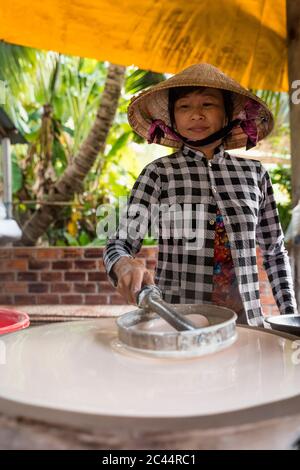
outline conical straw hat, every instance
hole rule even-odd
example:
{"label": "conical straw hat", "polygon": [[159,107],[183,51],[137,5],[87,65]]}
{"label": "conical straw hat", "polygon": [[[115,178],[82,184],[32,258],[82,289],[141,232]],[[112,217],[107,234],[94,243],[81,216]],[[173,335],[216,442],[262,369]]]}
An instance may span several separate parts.
{"label": "conical straw hat", "polygon": [[[168,89],[172,87],[191,86],[208,87],[227,90],[232,92],[233,108],[233,120],[244,114],[244,110],[246,103],[253,101],[259,105],[255,121],[257,128],[257,142],[263,139],[272,131],[274,124],[273,116],[267,106],[261,99],[234,80],[215,67],[209,64],[202,63],[193,65],[189,67],[181,72],[141,93],[132,99],[128,108],[128,119],[130,124],[134,131],[145,139],[149,139],[149,131],[152,123],[156,120],[162,120],[167,126],[171,127],[171,123],[168,108]],[[226,149],[242,148],[246,146],[248,136],[238,124],[231,132],[224,143]],[[171,136],[165,135],[159,143],[168,147],[179,148],[182,146],[182,142],[177,140]]]}

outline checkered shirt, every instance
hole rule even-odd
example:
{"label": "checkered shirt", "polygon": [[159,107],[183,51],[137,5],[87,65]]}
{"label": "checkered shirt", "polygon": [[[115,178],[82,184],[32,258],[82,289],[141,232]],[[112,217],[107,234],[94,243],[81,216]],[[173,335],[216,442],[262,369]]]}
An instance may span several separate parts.
{"label": "checkered shirt", "polygon": [[[159,158],[149,164],[142,170],[133,187],[128,204],[140,204],[149,211],[152,205],[164,204],[168,205],[177,204],[181,207],[185,204],[190,204],[192,217],[190,221],[192,228],[197,229],[197,222],[203,234],[202,246],[193,242],[196,238],[183,236],[179,238],[173,234],[179,220],[171,224],[169,237],[161,237],[161,211],[159,217],[158,256],[154,282],[162,289],[164,300],[170,303],[211,303],[213,280],[215,222],[217,205],[222,213],[229,241],[240,293],[248,324],[258,326],[263,325],[259,289],[256,243],[260,246],[263,256],[263,261],[272,289],[273,294],[281,314],[297,314],[297,309],[288,254],[284,244],[284,237],[280,223],[272,186],[269,174],[259,161],[231,156],[222,145],[216,148],[212,159],[208,160],[202,152],[194,150],[185,145],[182,149],[173,154]],[[110,281],[115,287],[117,283],[111,271],[112,266],[122,256],[134,257],[139,252],[144,237],[119,239],[118,231],[108,240],[104,253],[104,264]]]}

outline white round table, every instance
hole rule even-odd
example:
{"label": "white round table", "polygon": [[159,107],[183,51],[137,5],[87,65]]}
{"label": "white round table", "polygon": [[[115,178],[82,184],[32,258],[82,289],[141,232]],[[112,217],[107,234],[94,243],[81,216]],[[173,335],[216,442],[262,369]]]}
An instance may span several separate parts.
{"label": "white round table", "polygon": [[[268,330],[238,326],[238,340],[229,348],[214,354],[190,359],[166,359],[151,357],[129,351],[118,343],[115,318],[59,323],[39,326],[0,337],[0,413],[10,419],[21,417],[53,426],[62,426],[71,429],[80,429],[95,435],[110,432],[118,432],[128,436],[166,435],[174,436],[184,432],[199,433],[207,436],[207,432],[215,431],[214,442],[221,429],[236,430],[240,427],[258,427],[265,423],[270,423],[270,429],[276,430],[271,422],[286,423],[290,420],[295,424],[284,426],[286,435],[281,438],[289,441],[296,436],[300,421],[300,339]],[[255,431],[252,436],[252,446],[255,448]],[[175,441],[178,449],[178,437]]]}

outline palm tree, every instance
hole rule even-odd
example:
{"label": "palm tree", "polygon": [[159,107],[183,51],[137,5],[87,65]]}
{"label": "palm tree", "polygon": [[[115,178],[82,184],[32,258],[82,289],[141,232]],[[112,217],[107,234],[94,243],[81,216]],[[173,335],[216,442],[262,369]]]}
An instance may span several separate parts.
{"label": "palm tree", "polygon": [[125,76],[125,67],[113,64],[110,64],[108,70],[107,77],[95,121],[88,135],[80,147],[75,157],[71,160],[63,174],[51,189],[47,200],[47,204],[39,208],[26,223],[23,229],[23,235],[21,240],[21,244],[26,245],[34,245],[38,239],[59,216],[62,208],[54,203],[65,201],[71,201],[76,192],[81,192],[83,188],[83,181],[93,165],[99,153],[103,153],[107,137],[115,116],[118,107],[118,103]]}
{"label": "palm tree", "polygon": [[[95,170],[98,176],[104,169],[104,163],[108,162],[119,147],[126,144],[130,132],[126,131],[123,137],[119,137],[107,156],[104,156],[105,142],[116,112],[125,72],[124,67],[109,65],[105,87],[101,83],[102,99],[101,104],[96,115],[99,90],[99,79],[107,67],[99,63],[98,69],[91,67],[88,82],[83,86],[86,67],[84,59],[71,58],[55,53],[46,53],[42,51],[15,46],[2,42],[0,46],[0,62],[2,74],[0,78],[7,79],[11,93],[6,108],[19,127],[29,138],[30,144],[26,157],[22,159],[22,166],[26,176],[26,185],[22,187],[22,199],[32,199],[31,195],[44,203],[34,212],[27,211],[20,214],[23,227],[23,237],[20,244],[30,245],[35,244],[40,236],[44,234],[52,223],[59,219],[64,202],[72,201],[74,194],[82,192],[84,180],[96,160]],[[127,76],[125,92],[129,94],[135,93],[164,79],[164,75],[138,69]],[[65,169],[58,180],[52,164],[59,158],[54,151],[54,146],[66,132],[70,132],[63,123],[67,120],[69,115],[75,125],[72,134],[72,149],[67,150],[63,165]],[[38,133],[27,126],[28,106],[25,110],[26,103],[34,103],[28,107],[30,115],[38,115],[41,123]],[[91,128],[91,116],[96,114],[95,121]],[[123,99],[122,109],[126,100]],[[61,103],[58,110],[57,103]]]}

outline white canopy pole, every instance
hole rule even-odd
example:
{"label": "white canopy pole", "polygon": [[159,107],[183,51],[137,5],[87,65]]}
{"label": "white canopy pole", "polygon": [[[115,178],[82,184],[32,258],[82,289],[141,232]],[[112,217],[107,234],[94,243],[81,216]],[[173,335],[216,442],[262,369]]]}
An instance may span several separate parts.
{"label": "white canopy pole", "polygon": [[6,210],[6,214],[7,218],[12,219],[12,169],[11,158],[10,139],[6,137],[2,139],[2,142],[3,174],[4,191],[3,193],[4,199],[4,203]]}

